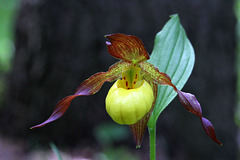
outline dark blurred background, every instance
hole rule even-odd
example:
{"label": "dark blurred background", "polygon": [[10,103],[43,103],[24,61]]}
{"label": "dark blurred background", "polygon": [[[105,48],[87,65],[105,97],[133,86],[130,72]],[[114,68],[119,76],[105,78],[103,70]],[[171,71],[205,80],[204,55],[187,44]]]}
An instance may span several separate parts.
{"label": "dark blurred background", "polygon": [[150,54],[152,50],[155,36],[162,28],[172,14],[179,14],[180,20],[195,50],[196,58],[195,66],[192,75],[183,90],[195,94],[202,106],[203,116],[207,118],[213,123],[218,138],[223,144],[222,148],[216,144],[205,134],[198,118],[188,112],[182,107],[177,98],[170,104],[160,116],[157,125],[157,159],[166,160],[239,160],[239,142],[237,125],[240,120],[240,112],[237,103],[240,84],[237,80],[239,62],[238,35],[239,2],[230,0],[113,0],[21,0],[0,0],[0,151],[0,157],[6,156],[10,159],[22,159],[37,159],[37,154],[32,154],[34,150],[47,150],[51,141],[66,154],[93,159],[119,159],[132,160],[136,159],[147,160],[149,155],[148,133],[146,132],[141,149],[135,149],[135,144],[128,127],[114,124],[105,111],[105,97],[111,84],[107,82],[96,95],[76,98],[64,116],[58,120],[42,128],[32,130],[28,129],[34,125],[42,122],[50,116],[57,102],[66,96],[72,94],[81,82],[95,73],[101,71],[106,71],[116,60],[107,53],[104,35],[112,33],[122,33],[135,35],[141,39]]}

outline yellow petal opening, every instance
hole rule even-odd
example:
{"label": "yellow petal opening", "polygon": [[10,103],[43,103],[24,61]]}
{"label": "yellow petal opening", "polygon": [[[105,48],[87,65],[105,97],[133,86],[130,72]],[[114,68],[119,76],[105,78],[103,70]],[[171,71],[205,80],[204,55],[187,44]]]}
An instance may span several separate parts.
{"label": "yellow petal opening", "polygon": [[113,85],[110,89],[106,98],[106,108],[107,112],[113,120],[117,123],[130,125],[135,123],[144,117],[150,110],[152,106],[153,100],[154,102],[154,97],[152,88],[149,84],[149,83],[144,80],[143,81],[142,85],[137,88],[131,89],[127,89],[121,85],[123,80],[119,79]]}

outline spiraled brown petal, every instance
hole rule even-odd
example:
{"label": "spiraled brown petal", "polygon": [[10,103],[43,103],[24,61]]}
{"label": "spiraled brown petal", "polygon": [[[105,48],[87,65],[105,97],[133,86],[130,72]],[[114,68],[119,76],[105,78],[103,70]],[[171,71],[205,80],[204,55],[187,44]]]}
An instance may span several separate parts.
{"label": "spiraled brown petal", "polygon": [[200,118],[202,125],[206,133],[212,140],[221,145],[223,144],[216,138],[216,137],[213,125],[212,124],[210,121],[203,117],[202,116],[202,110],[200,105],[195,96],[189,93],[187,93],[177,90],[178,96],[181,102],[185,109],[186,109],[190,112],[196,115]]}
{"label": "spiraled brown petal", "polygon": [[36,128],[41,127],[51,122],[56,120],[61,117],[65,113],[69,106],[72,100],[78,96],[88,95],[92,95],[99,91],[103,84],[107,81],[112,81],[117,79],[121,77],[122,70],[126,67],[131,65],[131,63],[127,62],[120,61],[111,66],[107,72],[100,72],[93,75],[89,78],[82,82],[80,86],[77,89],[74,95],[71,95],[66,97],[60,101],[58,103],[54,109],[53,113],[51,115],[47,120],[40,124],[32,127],[30,128],[32,129]]}

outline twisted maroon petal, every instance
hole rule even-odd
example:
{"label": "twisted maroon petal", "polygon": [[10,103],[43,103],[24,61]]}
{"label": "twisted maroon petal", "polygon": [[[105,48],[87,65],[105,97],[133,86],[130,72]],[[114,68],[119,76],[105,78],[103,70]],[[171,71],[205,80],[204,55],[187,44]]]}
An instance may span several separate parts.
{"label": "twisted maroon petal", "polygon": [[68,96],[64,98],[60,101],[59,101],[50,117],[47,120],[40,124],[34,126],[29,129],[39,128],[37,127],[42,127],[47,124],[58,119],[59,118],[65,113],[69,106],[71,102],[74,98],[78,96],[79,95],[71,95],[69,96]]}
{"label": "twisted maroon petal", "polygon": [[186,109],[190,112],[198,116],[199,118],[202,117],[202,110],[200,105],[196,98],[193,94],[187,93],[177,90],[178,95],[180,100],[184,107]]}
{"label": "twisted maroon petal", "polygon": [[121,77],[122,70],[126,67],[131,65],[131,63],[120,61],[111,66],[107,72],[100,72],[93,75],[89,78],[82,82],[80,86],[79,86],[74,94],[66,97],[59,101],[50,117],[47,120],[40,124],[32,127],[30,128],[32,129],[36,128],[41,127],[51,122],[56,120],[62,116],[65,113],[69,106],[72,100],[78,96],[88,95],[92,95],[99,91],[103,84],[107,81],[113,81]]}
{"label": "twisted maroon petal", "polygon": [[158,68],[157,68],[151,64],[145,61],[144,62],[140,62],[139,65],[140,67],[144,73],[144,75],[145,79],[149,79],[149,80],[158,84],[159,85],[167,85],[173,87],[173,88],[178,94],[180,101],[184,107],[186,109],[190,112],[196,115],[200,118],[202,125],[207,135],[213,140],[217,143],[221,145],[221,141],[217,140],[213,126],[210,121],[209,121],[205,118],[202,117],[202,110],[200,104],[197,100],[195,96],[192,94],[183,92],[178,90],[174,84],[172,84],[170,77],[166,74],[159,71]]}
{"label": "twisted maroon petal", "polygon": [[213,125],[212,124],[210,121],[203,117],[202,116],[202,110],[200,105],[195,96],[189,93],[187,93],[177,90],[178,96],[181,102],[185,109],[186,109],[190,112],[198,116],[201,121],[203,127],[206,133],[212,140],[221,145],[223,144],[216,138],[216,137]]}
{"label": "twisted maroon petal", "polygon": [[222,146],[222,144],[216,137],[213,125],[212,124],[209,120],[203,117],[202,116],[201,123],[202,121],[202,125],[207,135],[213,139],[214,141]]}

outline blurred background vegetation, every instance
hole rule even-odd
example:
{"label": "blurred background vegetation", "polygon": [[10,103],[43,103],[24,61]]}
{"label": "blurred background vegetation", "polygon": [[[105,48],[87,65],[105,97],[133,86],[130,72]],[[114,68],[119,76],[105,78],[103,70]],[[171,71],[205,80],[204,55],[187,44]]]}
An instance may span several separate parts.
{"label": "blurred background vegetation", "polygon": [[71,0],[67,1],[61,0],[0,0],[0,152],[0,159],[53,159],[54,156],[50,150],[49,143],[55,143],[64,159],[70,159],[75,157],[104,160],[116,160],[120,159],[127,160],[148,159],[148,136],[146,132],[142,148],[136,150],[128,127],[114,124],[107,114],[104,108],[104,98],[111,84],[106,84],[98,94],[90,97],[82,97],[75,100],[64,117],[46,127],[30,131],[29,127],[45,120],[51,113],[55,105],[59,100],[67,95],[72,94],[80,83],[94,73],[107,70],[110,65],[116,61],[107,54],[103,35],[118,32],[135,35],[142,39],[147,49],[151,53],[155,34],[160,30],[170,17],[168,16],[177,12],[196,53],[196,66],[186,86],[183,90],[194,93],[202,105],[204,115],[214,124],[217,136],[223,143],[223,147],[219,147],[210,140],[205,134],[198,119],[185,111],[177,101],[173,101],[160,117],[157,128],[157,158],[163,160],[192,160],[209,159],[213,160],[240,159],[240,138],[239,134],[240,118],[240,0],[212,0],[190,0],[176,1],[154,0],[126,1],[118,0],[114,1],[104,0]]}
{"label": "blurred background vegetation", "polygon": [[2,104],[6,91],[6,76],[9,72],[11,68],[11,62],[14,52],[15,48],[14,43],[14,26],[17,12],[18,8],[18,0],[0,0],[0,96],[0,105],[1,103]]}
{"label": "blurred background vegetation", "polygon": [[240,0],[236,0],[235,5],[235,14],[237,19],[236,30],[237,47],[236,48],[236,64],[237,80],[237,106],[235,118],[237,125],[240,126]]}

